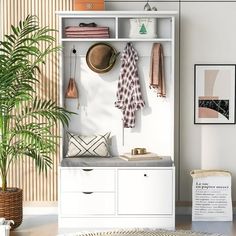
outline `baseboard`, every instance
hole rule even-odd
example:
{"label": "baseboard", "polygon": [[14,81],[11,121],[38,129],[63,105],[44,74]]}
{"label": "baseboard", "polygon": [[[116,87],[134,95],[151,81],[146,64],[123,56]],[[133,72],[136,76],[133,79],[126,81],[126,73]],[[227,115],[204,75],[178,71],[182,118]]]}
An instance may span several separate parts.
{"label": "baseboard", "polygon": [[40,201],[36,202],[32,201],[34,202],[24,202],[23,205],[23,214],[26,215],[53,215],[58,214],[58,203],[56,202],[48,202]]}
{"label": "baseboard", "polygon": [[[24,206],[23,211],[24,215],[53,215],[58,214],[58,207],[54,204],[50,204],[50,206],[46,205],[48,206],[43,205],[37,206],[36,207],[34,203],[33,206],[28,205]],[[177,202],[176,203],[176,210],[175,208],[176,215],[191,215],[192,213],[192,202],[188,201],[179,201]],[[233,213],[236,214],[236,202],[233,202]],[[39,205],[38,203],[37,205]]]}
{"label": "baseboard", "polygon": [[183,207],[177,206],[175,210],[175,214],[178,215],[192,215],[192,207]]}
{"label": "baseboard", "polygon": [[23,207],[23,214],[26,215],[57,215],[58,213],[58,208],[56,207]]}

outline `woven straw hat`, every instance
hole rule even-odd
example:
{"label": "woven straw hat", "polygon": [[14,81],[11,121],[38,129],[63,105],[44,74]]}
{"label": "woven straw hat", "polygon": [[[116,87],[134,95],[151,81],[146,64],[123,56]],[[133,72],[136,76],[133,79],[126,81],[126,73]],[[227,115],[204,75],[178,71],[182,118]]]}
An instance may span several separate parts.
{"label": "woven straw hat", "polygon": [[111,70],[114,65],[116,61],[116,59],[119,53],[117,53],[116,49],[110,45],[106,43],[96,43],[89,48],[86,55],[86,61],[89,68],[93,71],[97,73],[105,73]]}

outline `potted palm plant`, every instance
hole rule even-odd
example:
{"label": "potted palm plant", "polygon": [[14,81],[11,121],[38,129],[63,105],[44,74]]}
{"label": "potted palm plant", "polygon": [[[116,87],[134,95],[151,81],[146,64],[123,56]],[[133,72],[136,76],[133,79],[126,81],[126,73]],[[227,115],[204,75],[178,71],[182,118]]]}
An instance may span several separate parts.
{"label": "potted palm plant", "polygon": [[[64,125],[68,124],[70,113],[61,107],[57,106],[55,102],[51,100],[44,100],[37,97],[35,88],[39,82],[37,76],[40,71],[40,66],[48,55],[59,50],[61,48],[52,46],[55,38],[49,34],[54,30],[47,27],[39,27],[38,20],[36,16],[29,15],[24,21],[19,22],[18,26],[11,26],[11,33],[4,36],[4,40],[0,42],[0,173],[2,184],[0,191],[0,217],[15,221],[14,229],[22,223],[22,190],[17,188],[7,186],[7,179],[9,168],[13,162],[19,159],[32,158],[39,171],[46,171],[53,164],[50,156],[56,149],[57,143],[55,140],[56,136],[53,132],[53,126],[60,122]],[[41,43],[47,44],[46,49],[39,49]]]}

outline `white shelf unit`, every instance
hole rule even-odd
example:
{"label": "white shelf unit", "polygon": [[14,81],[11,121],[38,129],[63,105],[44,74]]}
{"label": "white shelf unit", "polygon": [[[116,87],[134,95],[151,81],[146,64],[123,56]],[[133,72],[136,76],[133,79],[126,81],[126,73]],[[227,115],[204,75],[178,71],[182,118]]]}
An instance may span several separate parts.
{"label": "white shelf unit", "polygon": [[[93,171],[85,171],[80,167],[59,167],[59,228],[102,229],[127,228],[136,227],[164,228],[173,229],[175,226],[175,167],[146,167],[141,168],[133,167],[106,167],[102,168],[90,166]],[[160,102],[159,106],[165,111],[167,111],[167,115],[162,117],[160,126],[163,126],[167,133],[168,139],[159,144],[162,139],[156,138],[148,141],[161,148],[166,145],[169,152],[162,154],[171,156],[174,162],[174,119],[175,107],[174,103],[175,91],[175,17],[178,12],[170,11],[74,11],[67,12],[57,12],[59,19],[59,28],[60,42],[63,47],[60,60],[60,79],[60,101],[61,105],[65,105],[64,93],[68,83],[69,51],[74,46],[80,53],[80,61],[84,60],[87,51],[90,46],[96,42],[108,42],[113,44],[121,52],[127,42],[134,42],[136,48],[140,53],[140,60],[146,63],[143,69],[143,73],[148,74],[146,67],[149,60],[152,43],[159,42],[163,44],[165,51],[168,95],[166,104]],[[71,25],[79,25],[80,22],[88,23],[95,22],[99,25],[110,27],[111,38],[66,38],[64,32],[65,27]],[[129,18],[157,18],[157,30],[158,38],[128,38]],[[80,69],[80,77],[82,72],[86,72],[85,75],[90,76],[92,81],[101,83],[95,89],[103,88],[102,96],[108,93],[106,101],[112,106],[113,95],[115,94],[114,86],[117,87],[118,71],[118,66],[114,68],[112,72],[108,73],[103,78],[97,77],[93,80],[94,72],[89,71],[86,65]],[[77,126],[79,126],[79,132],[87,131],[81,126],[88,126],[87,121],[84,121],[82,111],[74,109],[75,112],[79,111],[80,120],[79,122],[72,119],[71,124],[75,132],[78,132]],[[135,143],[143,136],[143,142],[145,146],[149,132],[133,138],[133,132],[124,134],[117,133],[116,140],[120,140],[124,136]],[[119,123],[104,119],[104,123],[115,132],[121,127]],[[80,91],[81,99],[89,94],[83,89],[91,89],[87,85],[80,82],[80,87],[84,88]],[[113,183],[104,183],[101,187],[100,174],[102,171],[106,179],[114,179]],[[66,144],[62,140],[61,145],[61,158],[64,157]],[[126,198],[124,193],[128,190],[131,190],[130,186],[133,186],[137,197],[133,196],[132,190]],[[152,126],[152,120],[146,120],[145,126],[150,125],[150,133],[156,128]],[[92,119],[93,126],[102,125],[103,117],[100,117],[98,123]],[[140,185],[132,178],[124,180],[130,176],[136,176],[140,181]],[[109,81],[109,76],[113,77],[117,78]],[[151,178],[144,177],[147,172]],[[83,184],[90,187],[84,189],[83,190]],[[103,211],[101,206],[107,202]],[[118,114],[119,111],[114,110],[113,113]],[[155,100],[152,96],[148,101]],[[71,105],[77,103],[70,101]],[[132,204],[129,203],[132,197]],[[105,82],[110,85],[108,87]],[[155,106],[151,109],[155,110]],[[158,195],[159,190],[161,194]],[[67,105],[71,108],[70,104]]]}

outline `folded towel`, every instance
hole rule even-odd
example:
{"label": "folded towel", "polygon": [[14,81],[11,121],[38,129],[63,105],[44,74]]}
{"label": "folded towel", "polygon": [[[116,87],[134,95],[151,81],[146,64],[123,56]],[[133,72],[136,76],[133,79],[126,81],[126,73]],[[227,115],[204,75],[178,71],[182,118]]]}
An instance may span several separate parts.
{"label": "folded towel", "polygon": [[85,27],[73,26],[69,26],[65,28],[65,32],[70,31],[82,32],[85,31],[97,31],[104,30],[108,31],[109,29],[109,27]]}
{"label": "folded towel", "polygon": [[66,32],[65,33],[65,34],[69,34],[80,35],[86,35],[84,34],[89,35],[93,35],[106,34],[110,34],[106,31],[90,31],[78,32],[72,31],[68,31]]}
{"label": "folded towel", "polygon": [[65,36],[69,38],[110,38],[109,29],[109,27],[85,27],[73,26],[69,26],[65,28]]}
{"label": "folded towel", "polygon": [[109,38],[109,35],[108,34],[94,35],[85,35],[87,34],[83,35],[79,35],[71,34],[66,34],[66,37],[71,38]]}

